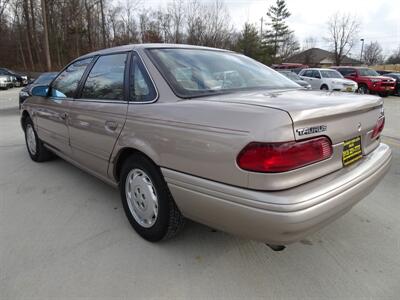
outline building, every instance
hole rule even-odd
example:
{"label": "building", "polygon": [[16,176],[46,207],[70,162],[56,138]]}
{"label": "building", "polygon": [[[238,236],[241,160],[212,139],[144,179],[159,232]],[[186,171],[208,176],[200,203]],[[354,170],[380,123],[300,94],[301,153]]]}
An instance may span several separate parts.
{"label": "building", "polygon": [[[306,65],[310,67],[329,67],[335,65],[334,54],[331,52],[318,48],[313,48],[300,52],[286,59],[284,63],[294,63]],[[362,63],[359,61],[345,56],[341,64],[344,65],[358,66]]]}

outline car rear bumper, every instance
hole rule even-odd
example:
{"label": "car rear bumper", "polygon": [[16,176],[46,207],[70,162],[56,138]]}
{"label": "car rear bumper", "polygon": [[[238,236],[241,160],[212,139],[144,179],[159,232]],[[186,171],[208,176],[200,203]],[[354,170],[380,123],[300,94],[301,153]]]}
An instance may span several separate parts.
{"label": "car rear bumper", "polygon": [[374,151],[355,164],[310,182],[291,189],[280,191],[258,191],[235,187],[162,168],[162,172],[179,209],[188,218],[226,232],[272,244],[288,244],[299,240],[339,217],[349,210],[359,201],[371,192],[389,169],[391,160],[391,150],[386,144],[380,144]]}

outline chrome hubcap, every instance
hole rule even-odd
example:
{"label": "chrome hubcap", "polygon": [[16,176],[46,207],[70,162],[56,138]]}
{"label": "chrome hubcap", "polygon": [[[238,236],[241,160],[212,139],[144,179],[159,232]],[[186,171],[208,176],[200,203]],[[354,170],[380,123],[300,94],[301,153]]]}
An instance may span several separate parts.
{"label": "chrome hubcap", "polygon": [[155,188],[150,178],[143,170],[138,169],[134,169],[129,172],[126,181],[125,186],[125,190],[127,202],[129,208],[132,215],[136,221],[142,226],[146,228],[149,228],[154,225],[157,219],[158,213],[158,200]]}
{"label": "chrome hubcap", "polygon": [[28,148],[31,154],[34,155],[36,154],[36,139],[34,131],[31,125],[32,124],[28,124],[26,128],[26,136]]}

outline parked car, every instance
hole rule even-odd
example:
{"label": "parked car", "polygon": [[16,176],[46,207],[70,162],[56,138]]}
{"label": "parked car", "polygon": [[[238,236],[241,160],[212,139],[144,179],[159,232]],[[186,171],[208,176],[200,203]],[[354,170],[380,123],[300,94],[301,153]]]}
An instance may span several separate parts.
{"label": "parked car", "polygon": [[315,68],[310,68],[308,69],[303,69],[299,74],[299,76],[310,84],[313,90],[339,91],[350,92],[355,92],[357,89],[357,83],[351,80],[346,79],[338,72],[334,70],[329,69]]}
{"label": "parked car", "polygon": [[5,75],[0,75],[0,89],[8,89],[13,87],[13,84],[11,76]]}
{"label": "parked car", "polygon": [[390,77],[394,79],[396,84],[395,86],[394,93],[395,94],[399,96],[400,96],[400,73],[398,73],[392,72],[394,73],[389,73],[385,74],[385,76]]}
{"label": "parked car", "polygon": [[380,75],[385,75],[385,77],[387,73],[388,74],[392,72],[393,71],[380,70],[376,70],[376,72]]}
{"label": "parked car", "polygon": [[301,86],[309,90],[311,89],[311,85],[306,81],[301,79],[301,77],[295,73],[291,71],[285,71],[279,70],[278,72],[295,82]]}
{"label": "parked car", "polygon": [[338,67],[331,67],[340,72],[344,77],[348,79],[353,80],[358,83],[358,93],[364,94],[373,93],[379,94],[380,96],[385,97],[394,92],[395,84],[395,80],[389,77],[379,75],[375,70],[363,67],[351,67],[342,66]]}
{"label": "parked car", "polygon": [[31,83],[24,87],[19,93],[19,107],[21,107],[21,105],[30,95],[31,97],[31,89],[36,86],[41,85],[49,85],[53,79],[57,76],[58,72],[45,72],[47,73],[43,73]]}
{"label": "parked car", "polygon": [[[284,245],[297,241],[342,215],[374,189],[387,171],[391,161],[391,149],[379,140],[384,124],[383,99],[373,96],[307,91],[275,71],[243,55],[223,50],[185,45],[157,44],[123,46],[99,51],[82,56],[69,64],[49,86],[34,86],[31,96],[22,104],[21,122],[25,135],[27,150],[32,160],[39,162],[45,161],[54,153],[108,183],[119,188],[125,213],[132,226],[143,238],[153,242],[173,236],[183,227],[185,217],[217,229],[275,245]],[[236,74],[227,77],[220,74]]]}
{"label": "parked car", "polygon": [[29,79],[27,75],[25,75],[19,74],[13,71],[6,68],[0,68],[0,75],[7,75],[15,77],[15,78],[13,81],[15,86],[19,87],[20,86],[24,86],[28,84]]}

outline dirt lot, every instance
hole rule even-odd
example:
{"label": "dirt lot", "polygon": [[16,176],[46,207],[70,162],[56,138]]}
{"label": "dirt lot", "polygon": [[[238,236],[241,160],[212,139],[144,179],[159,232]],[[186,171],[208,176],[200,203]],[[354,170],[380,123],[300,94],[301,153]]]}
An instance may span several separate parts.
{"label": "dirt lot", "polygon": [[181,235],[167,242],[156,244],[146,242],[136,235],[125,218],[117,191],[60,159],[40,164],[31,161],[26,151],[17,108],[18,89],[0,92],[0,299],[27,298],[131,298],[180,298],[184,299],[223,298],[229,299],[268,298],[343,298],[399,299],[400,291],[400,97],[390,97],[385,100],[387,120],[384,141],[392,147],[394,158],[390,172],[376,190],[346,215],[319,232],[281,252],[274,252],[263,244],[239,238],[190,222]]}

